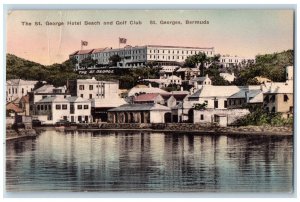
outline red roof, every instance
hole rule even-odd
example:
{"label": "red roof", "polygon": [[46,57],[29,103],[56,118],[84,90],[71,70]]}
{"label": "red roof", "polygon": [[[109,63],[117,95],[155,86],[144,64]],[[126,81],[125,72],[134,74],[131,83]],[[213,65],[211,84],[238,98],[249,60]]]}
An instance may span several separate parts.
{"label": "red roof", "polygon": [[104,51],[102,50],[106,50],[106,48],[98,48],[96,49],[95,49],[91,52],[94,53],[98,53]]}
{"label": "red roof", "polygon": [[135,97],[134,101],[137,102],[153,101],[161,94],[157,93],[149,93],[147,94],[142,94],[136,97]]}
{"label": "red roof", "polygon": [[26,103],[29,103],[29,96],[27,95],[24,96],[23,95],[20,101],[22,101]]}
{"label": "red roof", "polygon": [[24,111],[17,106],[11,102],[6,105],[6,110],[12,110],[17,113],[23,112]]}
{"label": "red roof", "polygon": [[80,50],[76,51],[71,54],[70,53],[70,57],[72,55],[81,55],[86,54],[90,54],[96,49],[89,49],[87,50]]}

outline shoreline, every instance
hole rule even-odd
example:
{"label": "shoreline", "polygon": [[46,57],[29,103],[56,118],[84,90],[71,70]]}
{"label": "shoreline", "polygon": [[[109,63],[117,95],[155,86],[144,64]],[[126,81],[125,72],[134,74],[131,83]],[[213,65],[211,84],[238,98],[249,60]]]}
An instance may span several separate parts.
{"label": "shoreline", "polygon": [[89,132],[104,131],[132,131],[136,132],[137,130],[143,132],[151,132],[170,133],[179,133],[177,134],[187,133],[195,135],[243,135],[250,135],[269,136],[293,136],[293,132],[269,132],[247,131],[209,131],[189,130],[168,130],[150,129],[123,129],[117,128],[119,129],[74,129],[66,130],[66,132],[77,131],[85,131]]}
{"label": "shoreline", "polygon": [[56,130],[64,132],[81,131],[91,132],[112,131],[144,132],[170,133],[177,134],[206,135],[217,135],[240,136],[280,136],[293,137],[293,128],[287,127],[256,126],[247,126],[231,127],[233,126],[225,127],[207,126],[196,124],[181,123],[179,124],[113,124],[105,123],[98,125],[98,127],[90,127],[93,125],[82,125],[78,127],[66,127],[60,130],[54,126],[36,127],[32,129],[22,129],[18,131],[12,130],[6,130],[6,141],[10,141],[37,137],[40,132],[46,130]]}
{"label": "shoreline", "polygon": [[274,127],[266,125],[267,126],[236,126],[220,127],[212,125],[197,124],[187,123],[179,123],[157,124],[145,124],[131,123],[121,124],[103,123],[100,124],[92,125],[77,125],[79,126],[74,128],[70,127],[70,128],[67,127],[63,130],[67,132],[76,130],[79,131],[92,131],[90,132],[97,131],[143,131],[148,132],[146,131],[152,132],[179,133],[202,134],[239,135],[261,135],[268,136],[266,135],[285,136],[293,136],[293,127]]}

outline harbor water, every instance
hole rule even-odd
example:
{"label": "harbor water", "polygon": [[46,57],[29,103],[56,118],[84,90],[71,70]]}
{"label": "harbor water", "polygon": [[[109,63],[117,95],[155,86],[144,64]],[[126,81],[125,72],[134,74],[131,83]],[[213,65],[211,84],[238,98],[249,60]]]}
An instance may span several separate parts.
{"label": "harbor water", "polygon": [[173,132],[169,133],[113,131],[81,132],[77,131],[69,132],[60,132],[53,130],[46,130],[35,138],[12,141],[6,141],[6,192],[109,192],[113,191],[132,192],[247,192],[274,192],[286,193],[293,191],[293,138],[288,136],[238,135],[211,135],[180,133]]}

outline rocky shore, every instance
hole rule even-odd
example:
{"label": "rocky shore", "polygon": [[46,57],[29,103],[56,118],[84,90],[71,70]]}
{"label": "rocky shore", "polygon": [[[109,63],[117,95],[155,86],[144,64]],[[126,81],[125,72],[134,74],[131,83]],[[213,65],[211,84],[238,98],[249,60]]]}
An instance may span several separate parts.
{"label": "rocky shore", "polygon": [[79,126],[76,130],[93,130],[91,131],[100,130],[141,130],[145,131],[150,130],[148,131],[170,132],[174,132],[201,133],[227,134],[247,134],[252,135],[250,134],[263,135],[276,135],[293,136],[293,127],[276,127],[267,125],[263,126],[243,126],[235,127],[231,126],[227,127],[219,127],[215,125],[194,124],[190,123],[178,123],[156,124],[145,124],[131,123],[121,124],[103,123],[101,124],[95,125],[92,127],[88,125]]}

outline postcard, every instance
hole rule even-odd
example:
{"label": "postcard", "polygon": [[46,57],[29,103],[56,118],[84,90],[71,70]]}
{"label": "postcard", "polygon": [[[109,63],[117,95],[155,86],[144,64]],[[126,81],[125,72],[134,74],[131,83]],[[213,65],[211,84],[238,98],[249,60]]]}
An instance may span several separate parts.
{"label": "postcard", "polygon": [[9,10],[6,17],[6,122],[5,193],[34,193],[49,192],[53,193],[76,192],[103,193],[119,192],[141,193],[246,193],[293,194],[294,188],[294,136],[293,132],[294,108],[294,21],[295,9],[289,9],[141,10]]}

